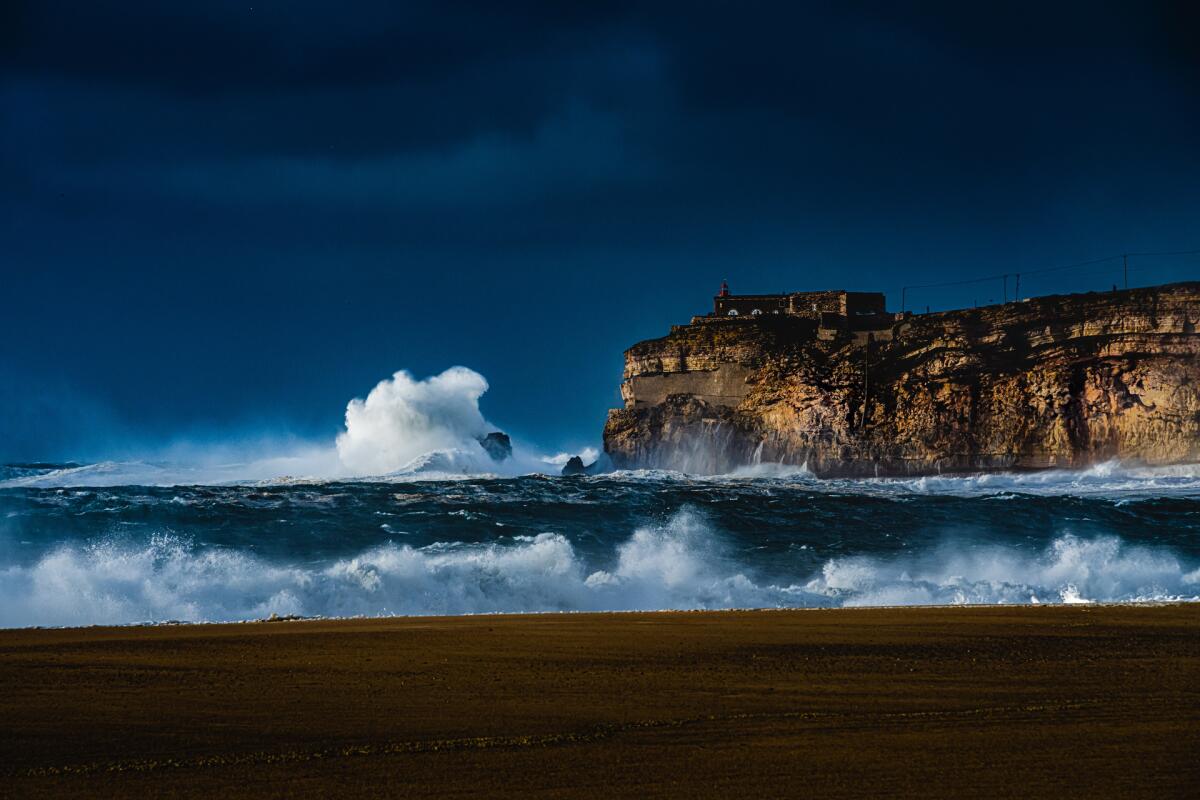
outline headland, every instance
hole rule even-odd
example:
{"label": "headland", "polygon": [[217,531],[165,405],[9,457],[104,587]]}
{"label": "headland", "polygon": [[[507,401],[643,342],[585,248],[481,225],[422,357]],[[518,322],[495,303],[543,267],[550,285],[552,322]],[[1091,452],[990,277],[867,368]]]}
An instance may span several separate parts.
{"label": "headland", "polygon": [[1115,459],[1134,464],[1163,465],[1200,462],[1200,282],[1107,292],[1037,297],[992,306],[924,314],[887,311],[883,294],[834,291],[765,295],[732,295],[725,284],[714,298],[712,312],[671,328],[667,336],[638,343],[625,352],[623,408],[611,411],[604,432],[605,451],[617,468],[661,468],[713,475],[764,462],[806,467],[819,476],[864,477],[1083,467]]}

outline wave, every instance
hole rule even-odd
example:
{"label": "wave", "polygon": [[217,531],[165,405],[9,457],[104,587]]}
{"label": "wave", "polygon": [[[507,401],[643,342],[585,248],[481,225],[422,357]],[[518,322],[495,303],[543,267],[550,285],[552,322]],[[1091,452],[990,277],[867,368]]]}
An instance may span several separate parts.
{"label": "wave", "polygon": [[139,543],[114,537],[59,546],[28,563],[0,567],[0,626],[123,624],[169,621],[237,621],[279,615],[324,616],[372,616],[520,612],[862,606],[926,604],[1116,602],[1200,599],[1200,569],[1170,549],[1131,545],[1115,536],[1059,536],[1040,552],[949,541],[914,555],[832,557],[808,574],[762,576],[740,560],[699,513],[683,509],[661,525],[640,527],[608,553],[589,562],[566,536],[552,532],[479,543],[441,542],[419,548],[392,542],[319,563],[271,561],[245,549],[204,546],[163,532]]}
{"label": "wave", "polygon": [[806,468],[772,463],[744,467],[724,475],[693,475],[675,471],[648,469],[614,471],[600,477],[610,480],[638,482],[724,483],[778,485],[823,494],[854,494],[884,497],[943,496],[950,497],[1002,497],[1018,495],[1044,496],[1107,497],[1115,500],[1156,497],[1200,497],[1200,463],[1150,467],[1124,464],[1114,460],[1080,470],[1058,469],[1024,472],[993,472],[905,478],[818,478]]}
{"label": "wave", "polygon": [[[1200,497],[1200,463],[1150,467],[1111,461],[1080,470],[1057,469],[1028,472],[1004,472],[897,478],[822,479],[815,476],[805,467],[771,463],[749,466],[724,475],[695,475],[660,469],[617,470],[588,477],[583,480],[643,483],[778,485],[824,494],[855,494],[891,497],[928,496],[975,497],[1004,497],[1009,495],[1107,497],[1115,500],[1156,497]],[[347,477],[325,469],[306,469],[316,465],[327,466],[329,460],[311,452],[300,456],[266,459],[258,462],[198,465],[137,461],[16,468],[0,473],[0,489],[146,486],[225,485],[250,484],[260,485],[317,484],[353,482],[431,482],[557,476],[557,469],[548,468],[544,460],[524,452],[500,465],[469,449],[451,448],[421,454],[392,472],[373,476]]]}
{"label": "wave", "polygon": [[[10,470],[0,474],[0,489],[144,486],[227,485],[268,480],[294,480],[291,475],[329,475],[331,462],[328,453],[318,448],[310,448],[292,454],[271,456],[256,460],[224,462],[207,458],[188,461],[107,461],[85,464],[47,465],[40,469]],[[326,477],[310,477],[303,480],[330,480]]]}
{"label": "wave", "polygon": [[1016,473],[1004,472],[883,480],[880,484],[892,486],[899,490],[921,494],[954,495],[970,496],[1011,492],[1020,494],[1089,496],[1100,494],[1166,494],[1189,495],[1200,494],[1200,464],[1185,464],[1155,467],[1124,464],[1116,459],[1083,469],[1054,469]]}
{"label": "wave", "polygon": [[153,484],[165,471],[162,467],[142,462],[117,462],[107,461],[93,464],[48,465],[44,468],[33,470],[7,470],[6,480],[0,480],[0,488],[52,488],[78,486],[109,486],[116,485]]}
{"label": "wave", "polygon": [[724,477],[731,479],[803,479],[816,480],[816,476],[808,469],[807,464],[797,466],[774,462],[760,462],[738,468]]}
{"label": "wave", "polygon": [[[0,474],[0,488],[88,488],[134,486],[221,486],[245,484],[268,485],[340,483],[349,481],[378,482],[441,481],[467,478],[482,479],[499,477],[494,465],[482,452],[478,455],[459,449],[449,449],[428,452],[411,460],[392,472],[374,476],[350,477],[331,467],[331,459],[317,456],[271,458],[256,462],[220,464],[202,464],[137,461],[112,461],[35,469],[9,469]],[[504,465],[514,475],[527,465],[528,457],[522,456],[523,460]]]}

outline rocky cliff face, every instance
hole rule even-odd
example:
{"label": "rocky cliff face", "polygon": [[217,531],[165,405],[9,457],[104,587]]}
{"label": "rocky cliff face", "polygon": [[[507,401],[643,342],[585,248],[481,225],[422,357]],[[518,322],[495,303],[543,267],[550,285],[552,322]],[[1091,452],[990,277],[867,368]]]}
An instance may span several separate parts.
{"label": "rocky cliff face", "polygon": [[846,333],[822,339],[812,321],[790,318],[699,318],[659,339],[642,342],[627,350],[622,409],[610,411],[604,435],[606,450],[618,468],[665,468],[697,473],[722,473],[759,462],[804,465],[820,476],[918,475],[945,472],[1085,466],[1115,458],[1154,465],[1200,461],[1200,282],[1118,292],[1044,297],[1006,305],[905,317],[867,343]]}

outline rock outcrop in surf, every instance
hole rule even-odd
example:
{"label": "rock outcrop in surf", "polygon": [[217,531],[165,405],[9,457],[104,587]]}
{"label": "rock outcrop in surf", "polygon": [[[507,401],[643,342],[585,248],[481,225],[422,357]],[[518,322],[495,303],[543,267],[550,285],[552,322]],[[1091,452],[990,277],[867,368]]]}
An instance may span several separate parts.
{"label": "rock outcrop in surf", "polygon": [[802,465],[821,476],[901,476],[949,472],[1081,467],[1114,459],[1153,465],[1200,461],[1200,282],[1139,289],[1042,297],[981,308],[925,314],[890,314],[872,306],[859,324],[853,311],[825,312],[814,302],[807,317],[795,312],[799,304],[808,313],[809,295],[779,296],[776,310],[736,309],[742,299],[724,292],[715,299],[731,308],[673,328],[666,337],[638,343],[625,352],[624,408],[610,411],[604,434],[605,451],[617,468],[665,468],[697,473],[723,473],[758,462]]}
{"label": "rock outcrop in surf", "polygon": [[502,432],[494,431],[477,439],[480,445],[494,462],[500,463],[512,457],[512,446],[510,437]]}
{"label": "rock outcrop in surf", "polygon": [[597,459],[590,464],[585,464],[581,456],[576,455],[570,457],[563,467],[560,473],[563,476],[594,475],[605,471],[601,460]]}

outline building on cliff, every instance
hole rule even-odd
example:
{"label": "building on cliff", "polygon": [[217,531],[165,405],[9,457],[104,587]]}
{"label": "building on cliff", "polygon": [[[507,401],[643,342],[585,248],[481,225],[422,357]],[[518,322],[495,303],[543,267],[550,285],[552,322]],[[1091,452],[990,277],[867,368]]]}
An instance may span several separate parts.
{"label": "building on cliff", "polygon": [[907,315],[889,313],[886,309],[886,299],[884,293],[835,290],[765,294],[734,295],[730,291],[727,281],[723,281],[720,289],[713,299],[713,310],[710,314],[693,318],[692,323],[757,321],[764,318],[782,316],[817,321],[814,335],[828,340],[847,333],[860,343],[879,336],[888,336],[894,323]]}
{"label": "building on cliff", "polygon": [[735,295],[730,293],[728,283],[723,281],[720,290],[714,297],[713,317],[753,317],[768,314],[785,314],[816,319],[822,314],[827,313],[848,317],[872,316],[886,313],[885,295],[881,293],[834,290],[772,294]]}
{"label": "building on cliff", "polygon": [[625,407],[610,411],[604,435],[605,449],[617,468],[664,468],[696,473],[723,473],[758,462],[804,466],[821,476],[927,475],[947,472],[1082,467],[1113,459],[1151,465],[1200,462],[1200,282],[1108,292],[1040,297],[998,305],[920,315],[886,313],[881,296],[836,292],[732,296],[726,286],[714,300],[714,311],[672,328],[667,336],[638,343],[626,350],[622,395]]}

